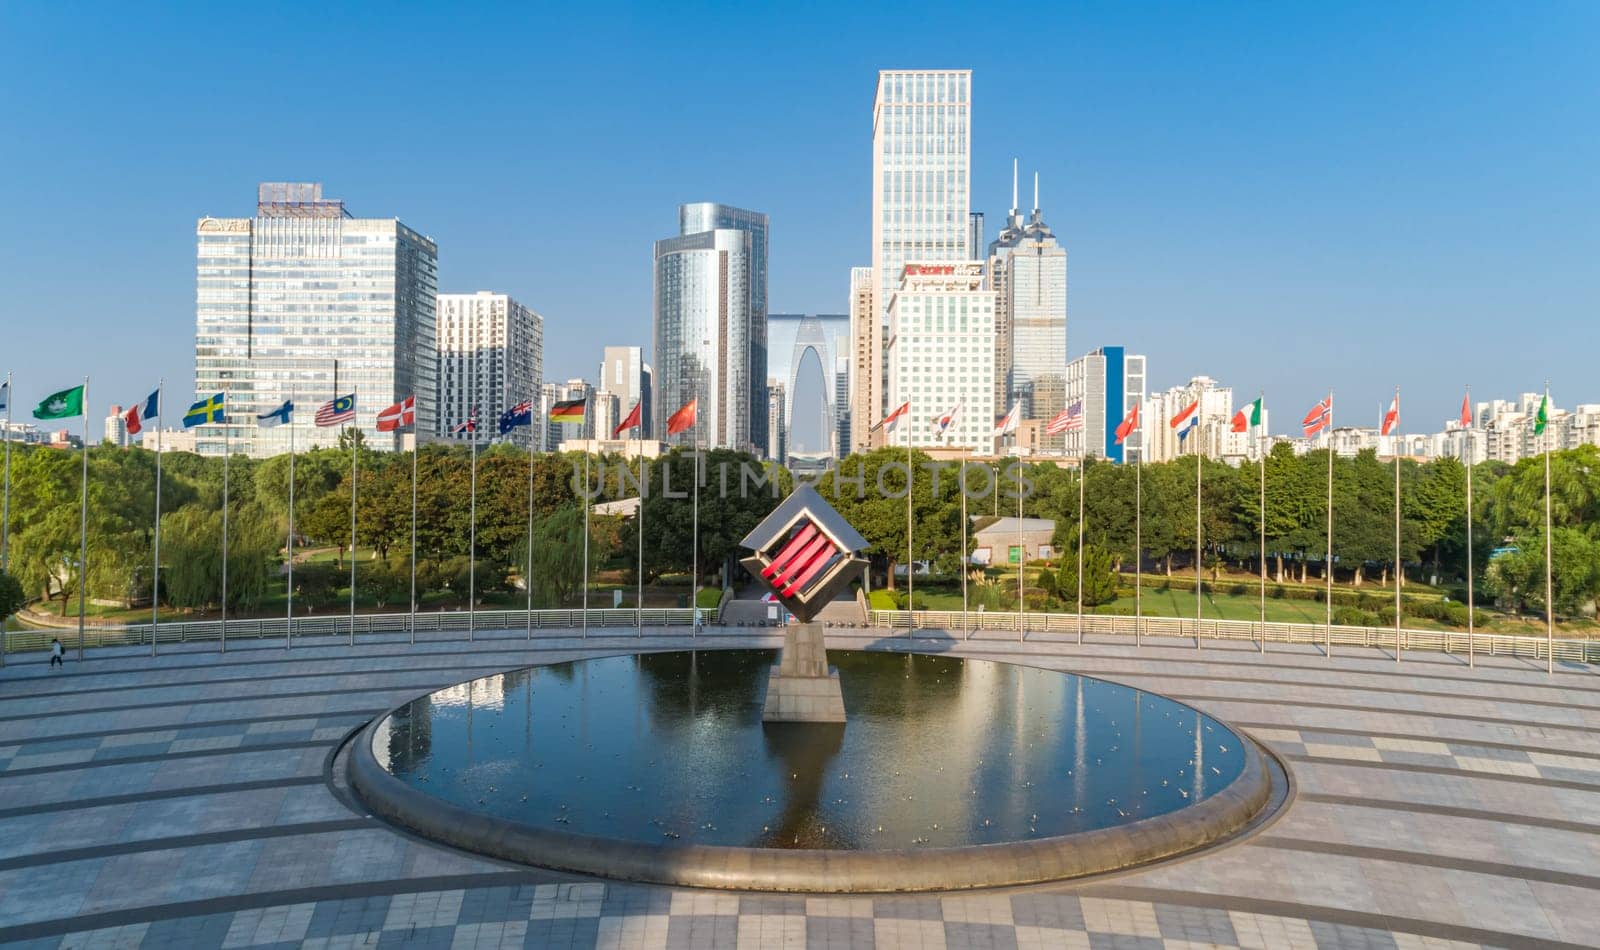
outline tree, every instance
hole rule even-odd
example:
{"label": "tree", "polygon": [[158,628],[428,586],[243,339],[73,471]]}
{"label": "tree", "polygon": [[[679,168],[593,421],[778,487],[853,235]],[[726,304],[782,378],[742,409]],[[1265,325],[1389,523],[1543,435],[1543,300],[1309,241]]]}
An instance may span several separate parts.
{"label": "tree", "polygon": [[[1115,600],[1117,596],[1116,577],[1110,554],[1096,545],[1085,544],[1083,554],[1084,569],[1083,598],[1084,607],[1098,606]],[[1066,604],[1075,608],[1078,594],[1077,558],[1075,550],[1071,555],[1064,557],[1056,582],[1057,596]]]}
{"label": "tree", "polygon": [[20,582],[15,577],[8,573],[0,572],[0,637],[3,637],[7,620],[24,606],[27,600]]}

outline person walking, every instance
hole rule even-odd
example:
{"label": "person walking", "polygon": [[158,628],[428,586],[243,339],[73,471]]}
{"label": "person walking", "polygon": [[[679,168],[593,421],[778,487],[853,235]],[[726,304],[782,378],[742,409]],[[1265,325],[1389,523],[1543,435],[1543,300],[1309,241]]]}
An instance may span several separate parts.
{"label": "person walking", "polygon": [[63,648],[61,643],[58,638],[52,638],[50,666],[60,665],[64,667],[63,654]]}

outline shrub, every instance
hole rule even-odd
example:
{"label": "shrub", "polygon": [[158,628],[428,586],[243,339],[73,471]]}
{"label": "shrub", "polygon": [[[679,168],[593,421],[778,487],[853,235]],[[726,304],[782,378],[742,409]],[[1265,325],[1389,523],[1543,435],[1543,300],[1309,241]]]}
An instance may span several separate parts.
{"label": "shrub", "polygon": [[1376,626],[1379,622],[1378,616],[1374,614],[1355,607],[1345,606],[1335,607],[1333,614],[1333,621],[1336,625],[1349,626]]}
{"label": "shrub", "polygon": [[889,591],[880,589],[869,592],[869,603],[872,610],[894,610],[898,608],[895,596]]}

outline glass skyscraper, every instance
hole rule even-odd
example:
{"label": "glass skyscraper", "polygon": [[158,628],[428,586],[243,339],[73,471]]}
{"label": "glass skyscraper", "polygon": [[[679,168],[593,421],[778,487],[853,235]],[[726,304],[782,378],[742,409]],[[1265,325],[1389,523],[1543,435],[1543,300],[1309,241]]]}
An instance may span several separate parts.
{"label": "glass skyscraper", "polygon": [[[969,260],[982,252],[969,246],[971,236],[969,174],[970,164],[971,70],[886,70],[879,73],[873,110],[872,265],[876,284],[875,305],[880,321],[885,317],[907,261],[954,262]],[[883,373],[881,336],[872,333],[867,339],[874,352],[869,364]],[[857,425],[871,426],[881,418],[884,405],[874,406],[871,420],[857,420]]]}
{"label": "glass skyscraper", "polygon": [[200,218],[197,226],[196,387],[199,394],[227,393],[229,423],[200,426],[195,443],[200,454],[222,454],[225,431],[233,451],[262,457],[288,451],[290,428],[256,428],[255,416],[294,399],[293,440],[296,449],[335,444],[342,427],[317,428],[311,423],[317,407],[338,395],[356,393],[356,422],[369,446],[398,449],[404,433],[377,433],[376,414],[408,395],[416,396],[416,431],[426,436],[435,430],[437,249],[434,242],[393,219],[353,219],[341,201],[323,198],[320,183],[262,183],[255,218]]}
{"label": "glass skyscraper", "polygon": [[[989,248],[990,269],[997,298],[997,368],[1004,376],[1005,399],[996,401],[1000,412],[1020,402],[1022,418],[1047,422],[1065,407],[1065,375],[1067,359],[1067,254],[1043,220],[1038,201],[1036,180],[1033,213],[1025,224],[1016,206],[1016,182],[1013,178],[1013,205],[1007,225]],[[1056,455],[1064,451],[1065,434],[1045,435],[1041,424],[1040,451]]]}
{"label": "glass skyscraper", "polygon": [[[654,311],[655,431],[672,444],[695,444],[765,453],[768,444],[767,389],[767,261],[768,217],[764,214],[713,203],[697,203],[680,206],[680,235],[655,243]],[[699,399],[697,429],[666,437],[665,419],[692,399]]]}

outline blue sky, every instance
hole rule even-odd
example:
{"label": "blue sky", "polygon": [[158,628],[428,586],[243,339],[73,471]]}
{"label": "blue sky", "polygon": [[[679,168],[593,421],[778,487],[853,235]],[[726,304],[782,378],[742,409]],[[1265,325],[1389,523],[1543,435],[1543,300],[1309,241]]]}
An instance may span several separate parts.
{"label": "blue sky", "polygon": [[1467,382],[1477,398],[1510,398],[1550,381],[1557,404],[1600,401],[1592,365],[1600,340],[1600,3],[1544,3],[1064,4],[1001,8],[851,4],[556,8],[432,5],[0,5],[0,188],[0,367],[16,371],[19,407],[89,372],[95,427],[108,402],[131,403],[165,374],[173,391],[192,387],[194,218],[251,214],[257,180],[319,180],[359,216],[396,217],[439,241],[441,291],[507,290],[546,316],[546,378],[593,375],[603,344],[650,344],[651,242],[674,231],[679,202],[714,199],[770,213],[772,311],[842,312],[850,266],[869,263],[870,109],[877,68],[968,67],[974,69],[973,202],[994,229],[1008,207],[1011,157],[1041,174],[1045,215],[1069,249],[1069,352],[1120,343],[1149,354],[1153,385],[1164,388],[1205,372],[1244,395],[1263,388],[1282,432],[1329,386],[1338,391],[1341,422],[1373,417],[1397,383],[1404,388],[1404,430],[1429,432],[1454,413]]}

